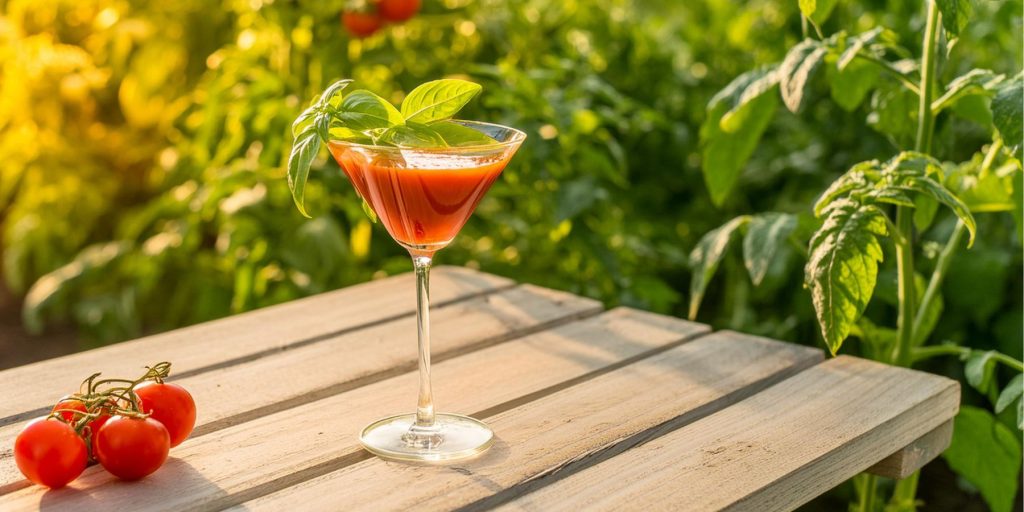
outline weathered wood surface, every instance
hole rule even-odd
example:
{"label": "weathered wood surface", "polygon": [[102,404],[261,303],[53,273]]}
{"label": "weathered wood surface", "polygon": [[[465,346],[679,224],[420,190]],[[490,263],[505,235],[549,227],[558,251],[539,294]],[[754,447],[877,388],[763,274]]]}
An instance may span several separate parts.
{"label": "weathered wood surface", "polygon": [[956,413],[959,403],[959,385],[952,380],[849,357],[841,356],[806,370],[763,392],[608,461],[555,482],[504,506],[502,510],[572,510],[584,505],[587,510],[660,509],[697,510],[791,510],[875,464],[886,456],[948,421]]}
{"label": "weathered wood surface", "polygon": [[[360,450],[358,430],[374,418],[414,409],[416,388],[413,281],[408,274],[131,342],[1,372],[0,382],[13,398],[0,413],[0,510],[401,510],[415,506],[430,510],[685,509],[785,510],[803,503],[862,470],[903,477],[937,456],[947,446],[960,392],[955,381],[843,356],[823,363],[820,350],[729,332],[711,333],[706,326],[625,308],[601,313],[597,302],[460,268],[440,267],[432,278],[435,398],[439,409],[482,417],[497,431],[496,445],[479,458],[443,466],[419,466],[386,462]],[[15,469],[9,447],[26,418],[39,414],[93,370],[128,375],[160,359],[174,362],[175,379],[193,392],[200,410],[197,429],[160,471],[137,483],[120,482],[98,467],[91,467],[65,490],[47,491],[24,481]]]}

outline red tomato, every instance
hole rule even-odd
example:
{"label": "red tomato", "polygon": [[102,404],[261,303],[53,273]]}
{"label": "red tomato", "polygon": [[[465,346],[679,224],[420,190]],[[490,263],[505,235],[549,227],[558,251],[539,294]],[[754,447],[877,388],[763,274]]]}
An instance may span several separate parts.
{"label": "red tomato", "polygon": [[[87,410],[85,404],[78,400],[65,396],[53,407],[52,412],[59,410],[69,411],[67,412],[60,412],[59,415],[67,422],[72,423],[76,421],[75,415],[72,411],[79,411],[85,413]],[[91,456],[95,459],[96,445],[96,434],[100,428],[111,416],[104,414],[97,417],[87,424],[88,430],[87,432],[91,439]]]}
{"label": "red tomato", "polygon": [[421,0],[380,0],[377,4],[377,10],[381,18],[390,21],[399,22],[407,20],[414,16],[419,11],[421,4]]}
{"label": "red tomato", "polygon": [[87,461],[87,452],[85,443],[70,425],[59,420],[42,418],[30,422],[15,440],[14,455],[17,466],[25,477],[38,484],[53,488],[62,487],[76,478],[85,470]]}
{"label": "red tomato", "polygon": [[117,415],[110,418],[99,430],[96,441],[97,451],[96,456],[102,466],[108,471],[121,479],[130,480],[140,479],[156,471],[166,460],[170,446],[169,435],[166,428],[159,422],[151,418],[140,419]]}
{"label": "red tomato", "polygon": [[164,425],[169,433],[171,447],[177,446],[186,439],[193,430],[196,420],[196,407],[192,396],[181,385],[150,382],[136,388],[135,392],[139,398],[142,412],[151,414],[151,417]]}
{"label": "red tomato", "polygon": [[354,11],[345,11],[342,15],[342,23],[350,34],[359,38],[364,38],[371,35],[380,29],[383,24],[383,20],[378,15],[374,13]]}

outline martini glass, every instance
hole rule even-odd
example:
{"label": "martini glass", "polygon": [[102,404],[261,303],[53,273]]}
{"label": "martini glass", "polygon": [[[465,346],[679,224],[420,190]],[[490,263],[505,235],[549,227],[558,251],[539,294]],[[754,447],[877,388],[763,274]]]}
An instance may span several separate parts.
{"label": "martini glass", "polygon": [[481,122],[455,121],[466,127],[477,130],[493,138],[495,142],[483,145],[431,148],[405,148],[370,145],[341,141],[329,141],[328,148],[360,195],[374,211],[393,239],[406,249],[412,257],[416,278],[417,302],[419,393],[416,412],[386,417],[370,424],[360,433],[360,441],[367,450],[385,458],[412,461],[437,462],[471,457],[485,451],[493,442],[493,432],[482,422],[464,415],[435,412],[430,381],[429,274],[434,254],[449,244],[468,219],[485,193],[494,182],[525,139],[525,133],[508,127]]}

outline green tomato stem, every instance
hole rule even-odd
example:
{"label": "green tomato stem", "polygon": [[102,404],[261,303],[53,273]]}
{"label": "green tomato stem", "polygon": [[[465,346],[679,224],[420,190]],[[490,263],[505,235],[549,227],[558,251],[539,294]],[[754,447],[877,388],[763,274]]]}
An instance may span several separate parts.
{"label": "green tomato stem", "polygon": [[936,266],[933,272],[914,319],[912,330],[913,339],[917,342],[928,310],[937,297],[942,284],[948,273],[948,269],[954,253],[961,244],[966,231],[966,226],[963,222],[958,220],[955,227],[946,244],[943,248],[936,262]]}

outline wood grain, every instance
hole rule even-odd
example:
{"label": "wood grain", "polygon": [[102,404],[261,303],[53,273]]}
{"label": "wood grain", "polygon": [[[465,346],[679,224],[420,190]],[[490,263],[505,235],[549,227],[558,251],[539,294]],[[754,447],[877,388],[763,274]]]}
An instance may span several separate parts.
{"label": "wood grain", "polygon": [[723,408],[823,359],[819,350],[721,331],[508,411],[488,420],[500,437],[493,448],[478,459],[448,467],[426,467],[389,463],[375,457],[239,506],[239,510],[273,511],[291,508],[299,510],[449,510],[471,505],[482,508],[509,490],[570,472],[621,452],[645,440]]}
{"label": "wood grain", "polygon": [[584,470],[504,505],[500,510],[754,510],[758,511],[791,510],[860,472],[951,419],[959,408],[959,384],[946,378],[849,357],[841,356],[798,374],[746,400],[607,461]]}
{"label": "wood grain", "polygon": [[[309,402],[369,383],[413,370],[416,362],[415,317],[409,316],[350,332],[246,363],[192,375],[177,381],[191,392],[198,405],[197,429],[193,437]],[[522,286],[436,308],[433,312],[434,359],[437,363],[456,354],[550,327],[554,324],[601,312],[601,303],[566,293],[527,285]],[[10,448],[23,423],[0,427],[0,495],[28,485],[14,464]]]}
{"label": "wood grain", "polygon": [[953,432],[953,421],[950,420],[893,454],[869,468],[866,472],[886,477],[896,479],[906,478],[929,462],[938,457],[950,444]]}
{"label": "wood grain", "polygon": [[[384,415],[413,409],[417,375],[408,373],[237,425],[195,439],[175,449],[172,459],[158,472],[135,484],[123,484],[97,468],[91,468],[67,488],[46,492],[34,486],[3,496],[4,506],[14,510],[31,510],[41,505],[70,510],[101,504],[105,510],[201,510],[221,508],[266,494],[367,458],[357,444],[357,432],[365,424]],[[663,350],[708,330],[705,326],[626,309],[620,309],[450,359],[434,366],[434,389],[439,409],[472,414],[482,411],[501,412],[503,404],[518,405],[524,397],[538,398],[653,351]]]}
{"label": "wood grain", "polygon": [[[143,366],[160,361],[173,361],[175,374],[179,377],[242,361],[335,334],[413,314],[415,310],[414,282],[411,272],[210,322],[67,356],[0,371],[0,388],[6,390],[7,397],[0,412],[0,425],[16,423],[43,413],[43,407],[66,393],[77,390],[81,381],[91,373],[101,371],[108,375],[127,376],[141,373]],[[438,267],[432,274],[432,296],[436,305],[496,291],[513,285],[511,280],[457,267]]]}

